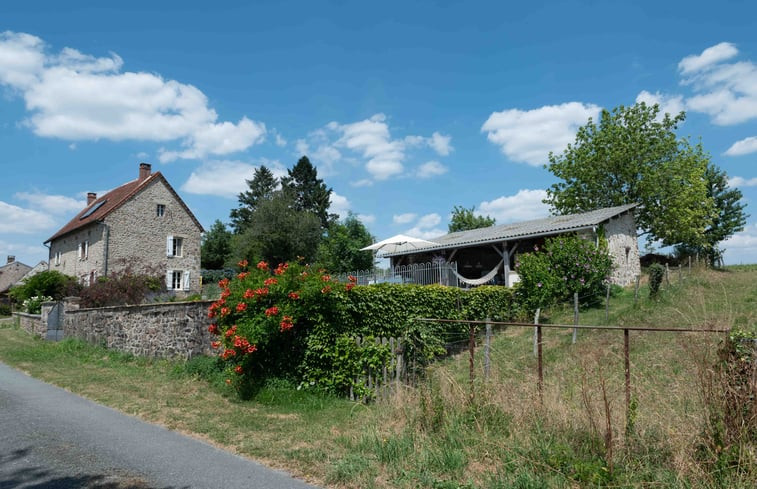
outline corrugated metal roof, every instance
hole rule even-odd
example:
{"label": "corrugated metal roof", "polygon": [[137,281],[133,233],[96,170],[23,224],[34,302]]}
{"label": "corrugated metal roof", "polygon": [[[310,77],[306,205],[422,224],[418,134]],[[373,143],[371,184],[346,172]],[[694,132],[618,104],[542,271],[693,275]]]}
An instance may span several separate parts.
{"label": "corrugated metal roof", "polygon": [[506,241],[553,234],[559,234],[589,228],[597,225],[611,218],[624,213],[634,208],[638,204],[628,204],[609,208],[604,208],[580,214],[553,216],[541,219],[481,228],[473,230],[451,233],[429,240],[438,244],[421,247],[410,252],[391,253],[383,256],[398,256],[430,251]]}

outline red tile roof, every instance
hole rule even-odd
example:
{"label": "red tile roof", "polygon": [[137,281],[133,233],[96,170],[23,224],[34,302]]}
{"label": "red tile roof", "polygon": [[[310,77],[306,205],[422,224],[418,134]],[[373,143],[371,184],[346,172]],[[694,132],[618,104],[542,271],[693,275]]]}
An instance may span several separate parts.
{"label": "red tile roof", "polygon": [[[147,178],[130,181],[98,198],[82,210],[70,221],[46,241],[45,244],[93,223],[100,222],[109,214],[123,205],[130,199],[153,182],[161,180],[175,197],[201,231],[204,232],[203,227],[186,205],[160,172],[151,173]],[[91,214],[84,217],[89,210],[96,208]]]}

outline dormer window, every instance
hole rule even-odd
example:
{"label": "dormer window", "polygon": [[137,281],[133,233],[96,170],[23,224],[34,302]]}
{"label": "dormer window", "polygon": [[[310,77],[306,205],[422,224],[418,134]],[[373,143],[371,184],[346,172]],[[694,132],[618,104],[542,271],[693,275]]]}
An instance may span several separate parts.
{"label": "dormer window", "polygon": [[157,217],[163,217],[165,212],[165,205],[163,204],[157,204],[156,209],[156,213]]}

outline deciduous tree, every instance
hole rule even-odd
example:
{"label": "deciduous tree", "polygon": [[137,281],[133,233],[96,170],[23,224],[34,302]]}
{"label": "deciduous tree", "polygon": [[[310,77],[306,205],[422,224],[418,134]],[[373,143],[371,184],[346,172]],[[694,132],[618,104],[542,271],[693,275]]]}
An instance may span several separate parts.
{"label": "deciduous tree", "polygon": [[496,219],[489,216],[483,216],[475,215],[473,206],[469,209],[461,206],[454,206],[451,219],[447,229],[451,232],[465,231],[480,228],[492,226],[496,223]]}
{"label": "deciduous tree", "polygon": [[368,246],[373,242],[373,238],[365,226],[354,214],[350,213],[342,222],[333,222],[329,227],[327,233],[319,247],[318,263],[331,273],[346,273],[373,268],[373,253],[359,250],[362,248]]}
{"label": "deciduous tree", "polygon": [[231,233],[227,230],[226,225],[219,220],[216,220],[210,229],[203,237],[201,248],[201,268],[209,270],[217,270],[223,268],[225,264],[231,256],[232,252]]}

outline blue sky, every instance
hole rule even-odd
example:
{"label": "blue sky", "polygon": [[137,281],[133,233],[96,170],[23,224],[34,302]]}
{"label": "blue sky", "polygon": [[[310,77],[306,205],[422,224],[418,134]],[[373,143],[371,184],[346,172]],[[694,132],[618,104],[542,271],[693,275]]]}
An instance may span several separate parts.
{"label": "blue sky", "polygon": [[246,179],[261,163],[281,174],[306,153],[334,192],[331,210],[358,214],[378,240],[401,232],[427,238],[444,233],[454,205],[473,207],[503,223],[547,216],[549,210],[540,202],[554,177],[542,167],[550,150],[561,152],[578,128],[602,109],[644,100],[688,115],[678,134],[698,139],[744,195],[750,217],[746,229],[726,243],[726,263],[757,263],[757,37],[754,30],[757,6],[752,2],[584,2],[560,2],[532,5],[522,2],[215,2],[211,8],[198,3],[132,2],[120,7],[101,6],[102,2],[27,2],[5,4],[0,24],[0,264],[9,253],[30,265],[48,257],[43,242],[83,207],[88,190],[101,193],[137,177],[138,162],[146,160],[165,175],[207,229],[217,219],[226,222]]}

